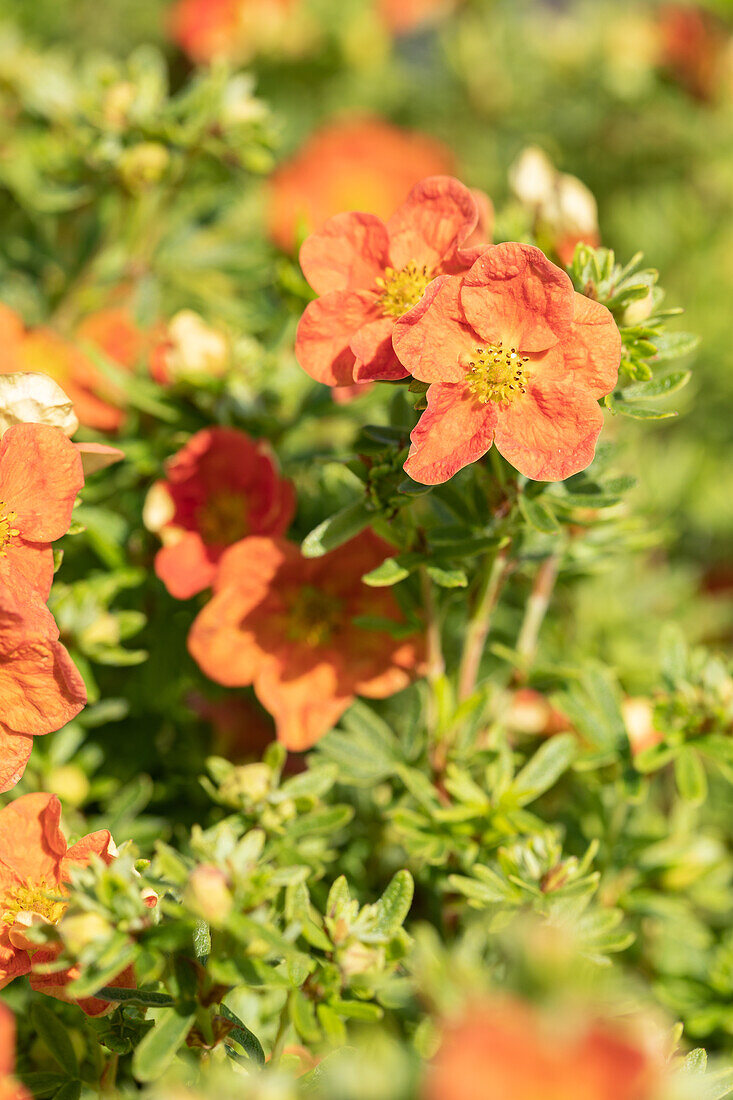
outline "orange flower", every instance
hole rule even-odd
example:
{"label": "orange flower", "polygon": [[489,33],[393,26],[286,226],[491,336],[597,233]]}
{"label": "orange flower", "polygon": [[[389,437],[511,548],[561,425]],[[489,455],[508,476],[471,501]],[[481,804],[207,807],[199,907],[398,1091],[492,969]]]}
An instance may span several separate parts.
{"label": "orange flower", "polygon": [[146,506],[146,522],[149,528],[159,532],[164,545],[155,558],[156,573],[176,599],[187,599],[212,585],[221,556],[228,547],[249,535],[283,535],[294,513],[294,493],[291,483],[279,477],[275,463],[266,444],[252,439],[242,431],[216,427],[197,432],[167,464],[167,480],[156,483]]}
{"label": "orange flower", "polygon": [[400,360],[416,378],[429,383],[428,406],[411,435],[412,445],[404,470],[423,484],[443,483],[464,466],[481,458],[494,443],[501,454],[525,476],[538,480],[559,481],[585,468],[591,461],[604,418],[596,400],[614,389],[622,349],[619,332],[607,307],[574,292],[570,278],[533,246],[510,243],[488,248],[466,275],[441,277],[433,283],[418,306],[396,322],[393,345]]}
{"label": "orange flower", "polygon": [[303,234],[320,228],[327,219],[343,211],[358,210],[388,218],[413,185],[427,176],[450,173],[453,169],[453,155],[444,145],[424,135],[400,129],[378,118],[352,117],[328,125],[315,132],[293,158],[279,167],[271,178],[268,219],[272,238],[284,251],[293,251]]}
{"label": "orange flower", "polygon": [[178,0],[171,10],[169,22],[171,36],[192,61],[205,64],[217,57],[224,57],[242,62],[248,60],[261,50],[276,48],[289,29],[288,24],[297,0]]}
{"label": "orange flower", "polygon": [[13,1078],[13,1074],[15,1067],[15,1022],[13,1014],[8,1007],[0,1003],[0,1100],[32,1100],[31,1094]]}
{"label": "orange flower", "polygon": [[619,1029],[606,1023],[589,1022],[583,1030],[569,1035],[559,1028],[549,1028],[533,1009],[520,1001],[498,999],[476,1006],[447,1030],[427,1080],[424,1100],[515,1100],[572,1100],[653,1100],[657,1095],[660,1073],[655,1061]]}
{"label": "orange flower", "polygon": [[406,378],[408,372],[393,353],[392,336],[396,321],[418,304],[432,280],[443,273],[466,271],[482,251],[481,247],[464,249],[465,242],[478,223],[478,207],[471,192],[452,177],[435,176],[419,182],[386,224],[373,214],[344,212],[328,220],[320,232],[309,236],[300,250],[301,267],[310,284],[321,296],[306,307],[298,327],[295,348],[299,364],[316,380],[335,387],[386,379]]}
{"label": "orange flower", "polygon": [[729,39],[721,22],[698,4],[672,4],[661,7],[659,15],[660,63],[690,95],[702,101],[714,101],[722,78],[722,64]]}
{"label": "orange flower", "polygon": [[81,457],[77,449],[58,428],[40,424],[18,424],[8,429],[0,441],[0,585],[34,589],[43,600],[48,599],[54,570],[52,543],[68,531],[76,497],[84,482]]}
{"label": "orange flower", "polygon": [[31,751],[33,736],[56,731],[78,714],[86,703],[86,690],[82,679],[59,639],[59,632],[52,615],[41,601],[29,590],[23,593],[13,586],[1,586],[0,591],[0,699],[2,703],[0,714],[0,791],[7,791],[16,784],[24,772]]}
{"label": "orange flower", "polygon": [[[34,926],[57,923],[66,911],[64,896],[72,867],[85,867],[94,855],[111,864],[117,853],[110,834],[106,829],[86,835],[69,849],[60,828],[61,804],[55,795],[35,793],[22,796],[0,810],[0,989],[17,977],[29,973],[32,988],[63,1000],[73,1000],[65,994],[65,986],[79,975],[74,969],[48,974],[35,973],[33,968],[52,961],[59,955],[60,947],[38,948],[27,938],[28,930]],[[85,998],[77,1003],[89,1015],[99,1015],[109,1007],[109,1003],[95,998]],[[128,987],[134,985],[132,972],[128,970],[117,976],[113,984]]]}
{"label": "orange flower", "polygon": [[420,27],[430,21],[434,21],[448,14],[456,4],[456,0],[378,0],[377,4],[379,13],[390,30],[396,34],[406,34]]}
{"label": "orange flower", "polygon": [[147,348],[147,341],[145,335],[136,324],[129,310],[124,307],[117,306],[103,309],[86,316],[79,326],[76,333],[78,339],[95,345],[116,363],[131,371],[141,359]]}
{"label": "orange flower", "polygon": [[189,650],[203,671],[214,680],[229,687],[253,684],[258,698],[275,719],[279,740],[288,748],[299,752],[311,746],[332,727],[358,694],[381,699],[406,687],[420,659],[421,641],[416,635],[397,640],[385,631],[364,629],[354,620],[361,615],[402,622],[398,607],[389,590],[368,588],[361,580],[362,575],[377,566],[389,554],[389,547],[370,532],[366,532],[319,559],[305,559],[296,546],[282,540],[249,537],[224,554],[214,585],[214,596],[199,614],[189,634]]}

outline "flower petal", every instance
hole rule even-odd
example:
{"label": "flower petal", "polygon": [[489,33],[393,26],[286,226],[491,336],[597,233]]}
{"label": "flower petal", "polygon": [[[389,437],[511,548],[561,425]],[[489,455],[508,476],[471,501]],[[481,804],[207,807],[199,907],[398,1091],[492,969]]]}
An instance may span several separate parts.
{"label": "flower petal", "polygon": [[526,244],[506,243],[487,248],[464,277],[460,298],[466,319],[487,343],[502,340],[525,353],[543,351],[554,345],[568,333],[573,319],[574,293],[570,276],[550,262],[540,249]]}
{"label": "flower petal", "polygon": [[393,334],[393,346],[399,360],[414,377],[424,382],[462,382],[467,372],[467,364],[480,340],[466,322],[460,304],[461,279],[456,276],[441,276],[431,283],[419,303],[395,322]]}
{"label": "flower petal", "polygon": [[13,733],[0,721],[0,794],[10,790],[15,786],[23,775],[32,750],[33,739],[31,735]]}
{"label": "flower petal", "polygon": [[446,481],[462,468],[482,457],[491,447],[497,420],[495,404],[478,402],[465,385],[436,383],[427,391],[428,406],[411,435],[412,445],[404,468],[410,477],[423,484],[439,484]]}
{"label": "flower petal", "polygon": [[61,803],[56,795],[40,792],[20,796],[0,810],[0,863],[14,874],[20,883],[45,881],[50,884],[58,883],[61,861],[66,853],[66,841],[60,829]]}
{"label": "flower petal", "polygon": [[526,394],[511,404],[500,409],[496,426],[495,443],[498,451],[521,473],[534,480],[560,481],[586,468],[593,459],[597,439],[603,424],[603,414],[596,400],[570,380],[552,381],[545,377],[536,383],[530,379]]}
{"label": "flower petal", "polygon": [[15,523],[24,539],[37,542],[51,542],[65,534],[69,527],[75,499],[84,482],[81,459],[77,450],[60,429],[46,425],[23,423],[9,428],[0,442],[0,499],[6,508],[16,513]]}
{"label": "flower petal", "polygon": [[60,873],[64,881],[69,880],[69,872],[71,867],[83,867],[88,865],[93,857],[98,857],[109,866],[117,856],[117,850],[110,832],[104,829],[86,835],[69,848],[61,864]]}
{"label": "flower petal", "polygon": [[407,377],[408,373],[398,359],[393,349],[392,338],[394,327],[394,318],[384,317],[361,327],[352,339],[350,347],[355,356],[354,378],[357,383],[364,383],[381,380],[397,380]]}
{"label": "flower petal", "polygon": [[49,544],[37,543],[28,543],[19,537],[11,540],[5,548],[4,554],[0,558],[0,584],[12,585],[31,588],[41,599],[46,600],[50,592],[54,573],[54,560],[53,551]]}
{"label": "flower petal", "polygon": [[457,247],[463,243],[473,231],[478,223],[479,213],[476,202],[470,190],[451,176],[432,176],[421,181],[412,188],[407,199],[388,221],[390,263],[399,271],[410,261],[433,270],[444,260],[452,257]]}
{"label": "flower petal", "polygon": [[309,303],[302,316],[297,331],[295,345],[296,358],[303,369],[315,380],[332,386],[352,384],[355,358],[349,343],[361,326],[380,318],[377,294],[364,291],[337,291]]}
{"label": "flower petal", "polygon": [[580,385],[597,399],[613,391],[617,381],[621,354],[621,337],[617,326],[609,310],[603,305],[577,293],[574,297],[574,318],[569,335],[564,338],[559,348],[564,361],[564,370],[570,373],[576,385]]}
{"label": "flower petal", "polygon": [[165,585],[170,595],[179,600],[186,600],[212,586],[217,570],[216,552],[205,546],[198,532],[187,532],[174,544],[162,547],[156,554],[154,565],[156,575]]}
{"label": "flower petal", "polygon": [[355,212],[338,214],[327,221],[320,231],[310,235],[302,245],[299,258],[302,270],[311,287],[320,295],[342,290],[365,289],[374,290],[376,280],[382,273],[388,262],[389,237],[384,223],[373,214]]}
{"label": "flower petal", "polygon": [[353,695],[339,690],[337,669],[330,660],[324,660],[298,674],[288,670],[282,673],[275,662],[268,662],[255,679],[255,692],[263,706],[272,714],[276,724],[278,740],[292,751],[303,751],[314,744],[331,729],[353,700]]}

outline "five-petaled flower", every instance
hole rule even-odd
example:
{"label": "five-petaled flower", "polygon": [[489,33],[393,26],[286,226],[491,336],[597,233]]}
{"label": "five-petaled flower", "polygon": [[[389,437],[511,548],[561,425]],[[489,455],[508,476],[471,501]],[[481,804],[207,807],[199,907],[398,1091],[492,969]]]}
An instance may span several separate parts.
{"label": "five-petaled flower", "polygon": [[320,297],[306,306],[296,336],[296,355],[301,366],[316,380],[334,386],[404,378],[409,373],[393,352],[392,337],[396,321],[410,314],[434,279],[442,274],[467,271],[482,250],[481,246],[464,247],[479,221],[479,208],[471,191],[452,177],[432,176],[418,183],[386,224],[375,215],[355,212],[336,215],[303,243],[299,259],[307,280]]}
{"label": "five-petaled flower", "polygon": [[[64,1000],[73,1000],[66,992],[66,986],[78,976],[77,968],[45,973],[41,968],[53,962],[60,952],[60,944],[39,947],[28,936],[29,929],[46,924],[58,924],[66,909],[67,885],[72,867],[85,867],[95,855],[109,865],[118,854],[109,831],[102,830],[86,835],[69,849],[60,827],[61,805],[57,797],[46,793],[35,793],[22,796],[0,810],[0,989],[19,976],[29,974],[31,986],[39,991]],[[88,1015],[98,1015],[110,1008],[108,1002],[90,996],[77,1002]],[[134,975],[129,967],[111,982],[116,986],[130,987],[134,986]]]}
{"label": "five-petaled flower", "polygon": [[485,1100],[487,1082],[491,1082],[491,1096],[503,1100],[644,1100],[652,1100],[659,1095],[661,1069],[658,1059],[632,1040],[628,1031],[605,1020],[588,1020],[580,1030],[567,1022],[546,1022],[535,1009],[517,1000],[498,997],[475,1006],[446,1029],[441,1046],[427,1077],[424,1100]]}
{"label": "five-petaled flower", "polygon": [[482,457],[493,445],[521,473],[534,480],[560,481],[590,465],[604,418],[597,400],[610,392],[616,383],[621,351],[620,333],[608,308],[575,292],[569,277],[534,246],[512,243],[487,248],[465,275],[440,277],[431,285],[420,304],[395,325],[394,348],[403,366],[419,380],[429,383],[427,406],[411,436],[412,446],[404,469],[414,480],[426,484],[442,483],[468,464]]}
{"label": "five-petaled flower", "polygon": [[52,543],[68,531],[76,497],[84,482],[81,454],[59,428],[42,424],[14,424],[0,439],[0,585],[33,589],[44,601],[49,596],[54,570]]}
{"label": "five-petaled flower", "polygon": [[82,678],[59,639],[59,631],[51,613],[32,590],[3,585],[0,589],[0,721],[0,791],[7,791],[15,785],[23,774],[31,751],[33,737],[58,730],[78,714],[86,703],[86,689]]}
{"label": "five-petaled flower", "polygon": [[298,752],[311,746],[331,728],[357,695],[381,699],[406,687],[422,658],[422,637],[407,630],[407,636],[395,637],[380,624],[359,623],[360,616],[394,623],[397,630],[405,624],[393,596],[385,589],[368,588],[360,578],[384,560],[390,547],[368,531],[319,559],[305,559],[296,546],[280,539],[250,538],[229,549],[222,558],[214,586],[214,596],[199,614],[189,634],[189,650],[203,671],[214,680],[229,687],[253,684],[258,698],[275,719],[279,741]]}
{"label": "five-petaled flower", "polygon": [[273,458],[266,444],[252,439],[242,431],[216,427],[197,432],[167,464],[167,479],[154,485],[146,505],[145,520],[148,527],[158,532],[164,544],[155,559],[156,572],[174,598],[187,599],[212,585],[220,557],[228,547],[249,535],[279,536],[285,533],[294,513],[294,491],[291,483],[280,477]]}

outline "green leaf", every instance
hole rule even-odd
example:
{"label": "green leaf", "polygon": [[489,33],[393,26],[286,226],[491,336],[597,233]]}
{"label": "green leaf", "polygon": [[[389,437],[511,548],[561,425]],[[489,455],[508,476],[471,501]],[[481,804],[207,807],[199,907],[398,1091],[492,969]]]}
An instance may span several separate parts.
{"label": "green leaf", "polygon": [[381,898],[377,904],[378,914],[374,930],[378,935],[390,938],[401,928],[409,912],[414,893],[414,882],[411,874],[407,869],[402,869],[395,874]]}
{"label": "green leaf", "polygon": [[544,534],[557,534],[560,528],[552,511],[542,500],[528,498],[524,493],[519,498],[519,508],[524,518],[529,525]]}
{"label": "green leaf", "polygon": [[655,338],[657,353],[655,357],[655,362],[661,362],[676,359],[691,353],[698,347],[700,341],[698,335],[685,332],[668,332]]}
{"label": "green leaf", "polygon": [[381,1007],[373,1003],[358,1001],[333,1000],[329,1002],[329,1007],[340,1016],[353,1019],[370,1022],[377,1021],[383,1017],[383,1011]]}
{"label": "green leaf", "polygon": [[572,734],[567,733],[556,735],[542,745],[516,776],[508,792],[522,805],[532,801],[551,787],[575,759],[578,749],[577,740]]}
{"label": "green leaf", "polygon": [[688,802],[694,805],[699,805],[705,800],[707,793],[707,781],[705,771],[699,755],[691,746],[683,746],[679,751],[674,762],[675,778],[680,795]]}
{"label": "green leaf", "polygon": [[426,564],[426,571],[433,582],[439,586],[446,588],[467,587],[468,583],[468,578],[464,570],[457,568],[450,569],[441,567],[434,564]]}
{"label": "green leaf", "polygon": [[265,1054],[259,1039],[243,1022],[240,1018],[222,1003],[219,1007],[219,1014],[236,1026],[229,1033],[228,1038],[235,1041],[243,1048],[250,1059],[260,1065],[265,1065]]}
{"label": "green leaf", "polygon": [[79,1070],[77,1058],[66,1027],[62,1024],[55,1012],[47,1004],[37,1003],[32,1006],[32,1020],[35,1031],[54,1059],[69,1077],[77,1077]]}
{"label": "green leaf", "polygon": [[629,418],[640,420],[657,420],[671,418],[678,416],[678,412],[674,410],[651,409],[647,407],[629,404],[620,399],[616,399],[613,406],[614,411]]}
{"label": "green leaf", "polygon": [[79,1079],[67,1081],[54,1095],[54,1100],[79,1100],[81,1094],[82,1084]]}
{"label": "green leaf", "polygon": [[169,1007],[174,1005],[174,1000],[169,994],[151,991],[113,987],[108,986],[100,989],[96,995],[101,999],[121,1004],[137,1004],[152,1007]]}
{"label": "green leaf", "polygon": [[387,558],[383,563],[362,577],[362,581],[369,586],[376,587],[382,587],[391,586],[398,583],[409,575],[411,570],[400,563],[399,559],[393,558]]}
{"label": "green leaf", "polygon": [[133,1074],[138,1081],[146,1083],[156,1080],[163,1074],[173,1060],[177,1052],[185,1040],[195,1020],[195,1013],[180,1014],[175,1008],[165,1008],[160,1010],[153,1028],[143,1038],[134,1053],[132,1063]]}
{"label": "green leaf", "polygon": [[31,1072],[27,1073],[20,1072],[16,1074],[36,1100],[42,1100],[57,1093],[60,1087],[67,1083],[67,1078],[57,1073],[43,1072]]}
{"label": "green leaf", "polygon": [[358,534],[374,520],[374,512],[367,507],[366,501],[360,500],[328,518],[311,531],[302,542],[302,553],[307,558],[317,558],[336,548]]}
{"label": "green leaf", "polygon": [[691,377],[691,371],[678,371],[666,375],[662,377],[658,377],[626,387],[623,391],[624,400],[632,401],[663,396],[676,392],[687,385]]}

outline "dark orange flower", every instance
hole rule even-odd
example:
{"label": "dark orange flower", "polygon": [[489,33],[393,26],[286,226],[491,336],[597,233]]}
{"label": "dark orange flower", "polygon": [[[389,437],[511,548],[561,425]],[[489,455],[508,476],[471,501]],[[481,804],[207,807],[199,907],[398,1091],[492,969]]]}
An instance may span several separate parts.
{"label": "dark orange flower", "polygon": [[8,429],[0,441],[0,585],[30,587],[45,601],[50,591],[54,569],[52,543],[68,531],[76,497],[84,483],[80,453],[59,428],[38,424],[18,424]]}
{"label": "dark orange flower", "polygon": [[147,349],[148,341],[145,335],[135,322],[129,310],[121,305],[99,310],[86,316],[76,330],[76,335],[79,340],[94,345],[104,352],[111,360],[131,371],[141,359]]}
{"label": "dark orange flower", "polygon": [[280,39],[288,33],[288,21],[298,0],[178,0],[171,10],[169,22],[171,37],[195,63],[206,63],[217,57],[224,57],[241,62],[248,60],[262,49],[267,50],[278,46]]}
{"label": "dark orange flower", "polygon": [[52,615],[45,606],[31,591],[21,592],[14,586],[0,586],[0,719],[0,791],[7,791],[16,784],[24,772],[31,750],[33,737],[58,730],[80,712],[86,702],[86,690],[82,679],[63,645],[59,641],[59,632]]}
{"label": "dark orange flower", "polygon": [[464,466],[481,458],[494,443],[501,454],[525,476],[538,480],[561,480],[583,469],[592,461],[603,418],[598,399],[614,389],[622,350],[619,332],[607,307],[574,292],[570,278],[532,245],[502,244],[487,249],[465,276],[443,276],[433,283],[419,305],[395,325],[394,346],[399,359],[416,378],[429,383],[428,406],[411,435],[412,445],[404,470],[419,483],[442,484]]}
{"label": "dark orange flower", "polygon": [[227,547],[250,535],[283,535],[292,519],[295,501],[292,484],[279,476],[274,460],[266,443],[254,440],[242,431],[218,427],[200,431],[166,464],[167,479],[154,485],[146,509],[145,521],[150,529],[158,531],[164,544],[155,559],[155,571],[174,597],[185,600],[211,586],[221,557]]}
{"label": "dark orange flower", "polygon": [[[34,972],[34,967],[51,961],[60,954],[58,948],[37,948],[28,938],[28,929],[43,924],[57,924],[66,910],[64,898],[72,867],[85,867],[94,855],[111,864],[117,853],[110,834],[106,829],[91,833],[69,848],[60,827],[61,805],[57,797],[46,793],[35,793],[22,796],[0,810],[0,989],[19,976],[30,973],[30,983],[34,989],[65,1000],[72,1000],[65,994],[65,986],[78,975],[73,969],[46,975]],[[77,1003],[89,1015],[97,1015],[109,1008],[109,1003],[95,998],[85,998]],[[129,987],[133,984],[131,972],[126,971],[115,979],[114,984]]]}
{"label": "dark orange flower", "polygon": [[729,39],[723,25],[713,14],[698,4],[671,4],[662,6],[659,13],[660,63],[691,96],[703,101],[711,101],[715,99],[722,77],[722,66]]}
{"label": "dark orange flower", "polygon": [[360,577],[378,565],[389,554],[389,547],[369,531],[319,559],[305,559],[295,545],[277,539],[249,538],[229,549],[222,559],[214,585],[214,596],[196,618],[189,636],[189,650],[203,671],[217,682],[229,686],[253,685],[260,702],[274,716],[279,740],[290,750],[301,751],[311,746],[332,727],[357,694],[381,699],[406,687],[420,660],[421,639],[414,635],[398,641],[385,631],[366,629],[353,620],[363,615],[402,622],[398,606],[389,590],[368,588]]}
{"label": "dark orange flower", "polygon": [[123,411],[103,396],[109,394],[109,384],[95,365],[74,346],[48,328],[39,328],[28,332],[20,347],[20,364],[18,369],[46,374],[56,381],[72,401],[76,415],[83,425],[103,431],[116,431],[124,419]]}
{"label": "dark orange flower", "polygon": [[332,123],[315,132],[296,155],[277,169],[271,179],[268,217],[271,236],[277,245],[287,251],[293,250],[304,235],[320,228],[327,219],[344,211],[355,210],[367,212],[384,219],[389,217],[413,185],[425,177],[450,173],[453,169],[453,157],[449,149],[426,135],[400,129],[379,118],[351,117]]}
{"label": "dark orange flower", "polygon": [[211,725],[214,735],[214,752],[236,763],[255,757],[259,759],[267,745],[274,741],[275,731],[270,718],[253,699],[231,695],[213,700],[196,695],[189,699],[189,705],[202,719]]}
{"label": "dark orange flower", "polygon": [[569,1033],[560,1025],[548,1026],[531,1007],[518,1001],[498,999],[474,1006],[472,1010],[445,1031],[442,1044],[429,1073],[424,1094],[426,1100],[534,1100],[641,1100],[652,1100],[658,1096],[660,1069],[655,1059],[637,1045],[619,1028],[604,1022],[588,1022],[582,1030]]}
{"label": "dark orange flower", "polygon": [[380,15],[390,30],[396,34],[406,34],[429,22],[436,21],[448,14],[456,5],[457,0],[378,0],[377,6]]}
{"label": "dark orange flower", "polygon": [[299,364],[316,380],[332,386],[346,386],[383,379],[400,379],[409,374],[393,352],[392,338],[395,322],[416,306],[432,281],[442,273],[467,271],[482,248],[463,248],[478,223],[478,207],[470,190],[451,177],[435,176],[418,183],[386,224],[373,214],[344,212],[328,220],[321,231],[308,237],[300,251],[300,264],[309,283],[321,296],[306,307],[298,327],[295,348]]}
{"label": "dark orange flower", "polygon": [[15,1018],[8,1007],[0,1003],[0,1100],[32,1100],[31,1094],[12,1077],[15,1067]]}

